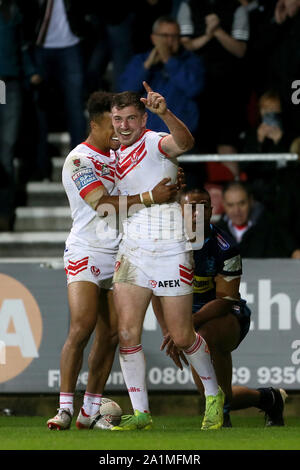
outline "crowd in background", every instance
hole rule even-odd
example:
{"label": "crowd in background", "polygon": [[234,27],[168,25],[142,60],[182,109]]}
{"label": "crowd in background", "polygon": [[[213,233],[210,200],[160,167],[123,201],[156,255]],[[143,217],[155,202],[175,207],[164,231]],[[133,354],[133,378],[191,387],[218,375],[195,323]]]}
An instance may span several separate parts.
{"label": "crowd in background", "polygon": [[[17,189],[29,181],[51,180],[51,158],[57,155],[57,149],[49,144],[48,132],[69,132],[71,148],[86,139],[87,131],[86,102],[92,92],[101,89],[117,92],[129,89],[142,92],[142,81],[146,80],[152,88],[164,95],[171,110],[187,124],[196,139],[193,154],[300,153],[300,6],[300,0],[141,0],[105,2],[98,0],[25,0],[0,0],[0,79],[6,84],[6,104],[0,104],[0,230],[13,230],[14,207],[22,204]],[[261,215],[265,211],[269,217],[267,239],[279,231],[277,242],[267,244],[266,250],[248,251],[250,257],[300,257],[299,188],[299,162],[233,162],[213,163],[183,164],[188,188],[204,186],[210,191],[216,214],[222,214],[222,223],[240,242],[254,230],[258,220],[267,221]],[[247,216],[238,223],[234,223],[225,199],[234,193],[237,202],[247,199]],[[164,130],[154,116],[149,116],[148,127],[154,130]],[[227,187],[232,182],[239,182],[240,186]],[[14,163],[19,162],[17,175]]]}

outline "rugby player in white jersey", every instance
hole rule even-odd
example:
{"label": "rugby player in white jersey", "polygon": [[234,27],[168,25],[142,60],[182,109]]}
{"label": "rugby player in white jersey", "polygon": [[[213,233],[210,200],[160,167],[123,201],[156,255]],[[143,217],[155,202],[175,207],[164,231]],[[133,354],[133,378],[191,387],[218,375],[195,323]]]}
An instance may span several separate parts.
{"label": "rugby player in white jersey", "polygon": [[[215,397],[214,402],[218,412],[223,413],[224,395],[218,384],[205,341],[193,328],[192,312],[193,290],[193,254],[183,228],[181,206],[176,202],[156,206],[151,196],[140,200],[148,207],[127,218],[123,223],[124,231],[118,254],[114,276],[114,297],[118,318],[118,326],[120,349],[119,355],[121,367],[130,398],[134,414],[123,416],[120,425],[111,429],[118,431],[144,429],[150,429],[152,425],[146,382],[146,371],[145,358],[141,343],[141,337],[144,318],[149,303],[153,294],[160,297],[165,322],[169,333],[177,347],[183,351],[188,361],[204,380],[205,395]],[[159,93],[153,92],[147,83],[143,81],[148,97],[142,98],[135,92],[126,92],[115,95],[112,101],[112,120],[116,135],[121,143],[116,168],[116,183],[119,193],[123,195],[130,195],[150,190],[162,177],[170,177],[174,183],[177,173],[177,157],[193,147],[194,139],[186,126],[167,107],[165,99]],[[168,127],[170,134],[162,136],[158,133],[146,129],[147,113],[145,108],[159,116]],[[212,427],[220,424],[212,423]]]}
{"label": "rugby player in white jersey", "polygon": [[[118,211],[120,197],[115,194],[115,166],[116,158],[114,151],[121,145],[115,135],[111,120],[110,108],[112,94],[104,92],[96,92],[89,98],[88,107],[90,122],[90,132],[87,139],[70,152],[65,161],[62,173],[63,184],[69,200],[73,222],[71,231],[66,241],[64,263],[67,276],[70,322],[69,333],[61,353],[60,374],[61,380],[59,406],[57,415],[47,421],[48,429],[69,430],[74,410],[73,398],[77,380],[82,364],[84,349],[92,333],[95,334],[88,361],[89,369],[88,381],[82,407],[76,422],[77,428],[92,428],[109,429],[112,425],[100,416],[99,409],[103,390],[112,366],[117,342],[117,324],[110,290],[116,255],[120,239],[115,217],[104,217],[103,204],[109,204]],[[164,179],[152,191],[153,198],[159,203],[167,201],[176,194],[176,185],[169,185],[169,179]],[[141,197],[149,198],[149,193],[135,195],[126,199],[127,206],[137,203],[141,204]]]}

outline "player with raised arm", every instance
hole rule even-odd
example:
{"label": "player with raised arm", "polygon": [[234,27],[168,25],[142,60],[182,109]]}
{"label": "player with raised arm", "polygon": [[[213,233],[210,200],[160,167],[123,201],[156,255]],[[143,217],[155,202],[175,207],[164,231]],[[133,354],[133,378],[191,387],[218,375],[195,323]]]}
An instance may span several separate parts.
{"label": "player with raised arm", "polygon": [[[193,204],[193,220],[195,224],[196,210],[196,204],[204,204],[204,227],[205,239],[203,247],[193,244],[195,265],[194,282],[193,320],[195,329],[205,338],[212,356],[214,366],[219,384],[226,395],[226,403],[224,409],[224,426],[231,427],[229,409],[235,410],[254,406],[266,412],[266,426],[284,425],[283,412],[286,393],[283,389],[266,388],[252,389],[246,387],[232,386],[232,363],[231,352],[236,349],[249,331],[251,313],[244,300],[240,298],[239,288],[242,271],[242,263],[238,247],[233,239],[220,229],[210,224],[212,209],[210,195],[204,188],[191,190],[183,194],[181,199],[183,211],[185,204]],[[162,349],[167,345],[166,351],[178,366],[182,368],[181,359],[186,362],[171,340],[164,322],[159,299],[153,298],[153,307],[165,337],[162,345]],[[198,374],[193,369],[193,376],[196,384],[201,394],[203,393],[202,381]],[[203,425],[207,425],[204,418]]]}
{"label": "player with raised arm", "polygon": [[[151,196],[144,201],[147,207],[124,220],[124,235],[119,249],[114,277],[114,298],[118,315],[120,352],[120,364],[131,401],[134,415],[123,416],[120,425],[112,429],[117,431],[141,429],[148,429],[152,426],[146,382],[146,364],[141,342],[142,327],[146,310],[153,294],[160,296],[165,323],[177,347],[183,350],[189,362],[201,376],[206,376],[205,391],[206,397],[214,397],[214,407],[222,414],[224,395],[217,382],[205,341],[193,328],[192,313],[193,255],[184,230],[181,208],[178,202],[174,202],[158,206],[154,204]],[[177,172],[177,157],[192,148],[194,140],[188,129],[168,108],[163,96],[155,92],[144,81],[147,97],[141,99],[139,94],[132,92],[125,92],[115,95],[112,104],[112,118],[115,132],[121,144],[118,154],[118,162],[116,166],[116,184],[120,194],[132,194],[148,190],[163,177],[170,177],[174,182]],[[145,108],[159,116],[167,126],[170,133],[163,136],[146,128],[147,114]],[[216,420],[211,426],[219,427],[223,424]]]}
{"label": "player with raised arm", "polygon": [[[120,144],[113,129],[110,110],[112,94],[104,92],[94,92],[88,102],[88,110],[90,118],[90,132],[86,140],[70,152],[65,161],[62,173],[63,184],[69,200],[73,222],[71,231],[66,241],[64,263],[67,276],[70,323],[68,336],[62,350],[60,368],[61,377],[59,407],[57,415],[47,421],[49,429],[65,430],[70,428],[74,409],[74,393],[83,358],[83,352],[92,333],[95,333],[88,361],[89,369],[88,381],[82,407],[76,422],[78,428],[110,429],[112,425],[101,417],[99,410],[103,390],[112,366],[117,344],[117,320],[114,309],[111,289],[115,260],[121,236],[118,231],[115,215],[119,208],[120,197],[116,194],[115,183],[115,172],[116,156],[114,150],[118,149]],[[167,184],[170,180],[166,178],[154,187],[150,195],[158,203],[169,201],[176,193],[176,184]],[[141,198],[149,199],[149,192],[138,194],[123,199],[127,208],[138,202],[142,208]],[[112,209],[106,217],[103,206]]]}

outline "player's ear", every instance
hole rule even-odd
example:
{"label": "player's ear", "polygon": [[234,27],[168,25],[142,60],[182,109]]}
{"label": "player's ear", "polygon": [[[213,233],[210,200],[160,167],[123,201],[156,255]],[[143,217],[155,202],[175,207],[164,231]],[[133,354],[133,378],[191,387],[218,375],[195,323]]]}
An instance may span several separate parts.
{"label": "player's ear", "polygon": [[147,127],[146,126],[148,115],[146,111],[145,112],[142,118],[142,123],[143,127]]}

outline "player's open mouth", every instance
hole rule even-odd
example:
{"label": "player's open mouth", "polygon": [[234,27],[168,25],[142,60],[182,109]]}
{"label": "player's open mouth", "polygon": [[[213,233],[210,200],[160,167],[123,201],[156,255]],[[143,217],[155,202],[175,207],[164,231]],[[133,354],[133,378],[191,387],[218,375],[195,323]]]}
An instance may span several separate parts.
{"label": "player's open mouth", "polygon": [[119,141],[119,139],[115,136],[114,135],[111,139],[115,141]]}
{"label": "player's open mouth", "polygon": [[126,136],[127,136],[131,134],[131,131],[123,131],[125,132],[121,132],[120,134]]}

